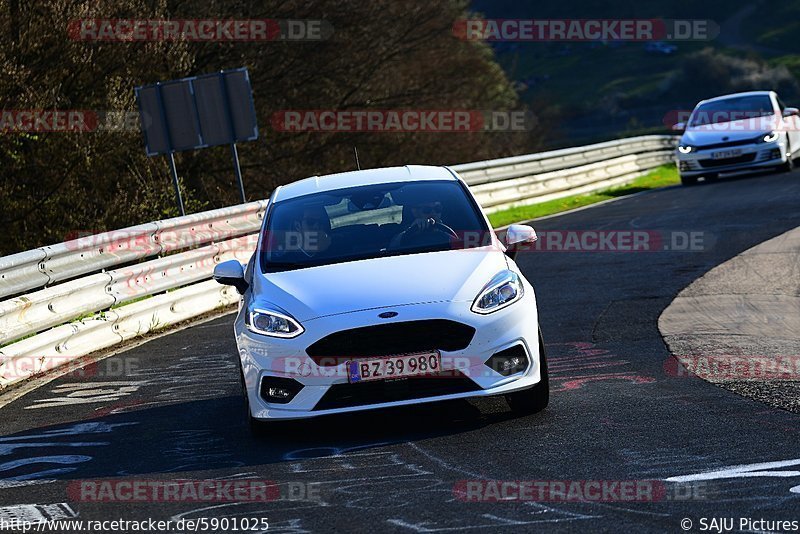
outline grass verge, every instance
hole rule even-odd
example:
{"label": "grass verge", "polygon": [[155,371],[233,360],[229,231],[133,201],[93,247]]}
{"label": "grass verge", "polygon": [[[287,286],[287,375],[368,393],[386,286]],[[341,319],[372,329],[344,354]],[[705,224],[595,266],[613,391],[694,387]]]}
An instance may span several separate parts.
{"label": "grass verge", "polygon": [[679,176],[675,165],[670,164],[659,167],[625,185],[591,193],[576,195],[530,205],[515,207],[490,214],[489,219],[494,228],[518,222],[525,221],[553,214],[623,196],[680,183]]}

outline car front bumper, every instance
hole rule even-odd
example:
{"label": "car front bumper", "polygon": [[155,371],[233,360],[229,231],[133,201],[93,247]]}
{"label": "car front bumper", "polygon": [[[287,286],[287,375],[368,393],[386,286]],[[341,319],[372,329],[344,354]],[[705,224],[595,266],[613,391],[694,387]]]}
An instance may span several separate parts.
{"label": "car front bumper", "polygon": [[[776,167],[786,162],[787,157],[785,140],[781,139],[774,142],[734,146],[727,148],[702,149],[702,147],[686,155],[676,150],[675,155],[679,171],[684,176],[698,176],[712,174]],[[739,153],[735,156],[715,159],[713,154],[733,150]]]}
{"label": "car front bumper", "polygon": [[[310,320],[303,323],[305,332],[293,339],[273,338],[255,334],[246,328],[241,313],[235,324],[235,332],[252,417],[259,420],[278,419],[297,419],[332,414],[447,400],[505,394],[532,387],[541,380],[537,311],[533,288],[525,281],[525,293],[519,301],[492,314],[480,315],[470,311],[471,302],[443,302],[398,306],[360,311]],[[336,332],[392,322],[437,320],[445,319],[473,327],[475,332],[468,346],[460,350],[441,352],[443,376],[411,378],[384,382],[370,382],[349,384],[344,356],[338,365],[319,365],[305,350],[315,342]],[[490,357],[500,351],[517,346],[524,347],[528,362],[525,370],[505,377],[485,363]],[[261,385],[266,376],[288,378],[303,386],[288,403],[269,402],[262,396]],[[399,399],[390,396],[381,398],[381,387],[404,387],[403,380],[415,380],[426,391],[420,395],[411,390]],[[378,314],[388,310],[398,311],[398,316],[387,320],[378,318]],[[331,394],[335,386],[337,397],[336,407],[329,409]],[[347,403],[348,395],[355,399],[351,405]],[[436,387],[432,388],[433,382],[421,382],[436,379]],[[359,394],[368,391],[369,395],[365,398]]]}

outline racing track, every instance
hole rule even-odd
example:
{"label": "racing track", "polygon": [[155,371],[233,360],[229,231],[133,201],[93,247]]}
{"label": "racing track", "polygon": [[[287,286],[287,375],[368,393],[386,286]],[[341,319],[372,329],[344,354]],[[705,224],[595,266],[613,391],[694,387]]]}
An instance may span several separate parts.
{"label": "racing track", "polygon": [[[612,531],[679,531],[681,518],[715,517],[797,519],[800,509],[800,485],[800,416],[751,401],[694,378],[673,378],[663,372],[669,355],[656,327],[659,314],[679,291],[714,266],[759,243],[800,225],[800,173],[739,179],[689,188],[672,188],[538,221],[537,230],[650,230],[658,232],[704,232],[704,251],[522,253],[518,261],[537,290],[541,321],[549,356],[553,392],[549,410],[537,416],[512,418],[502,399],[430,405],[287,424],[273,438],[252,439],[242,419],[230,315],[149,342],[106,361],[132,366],[126,377],[62,377],[0,409],[0,506],[67,503],[59,507],[30,509],[28,513],[62,517],[75,513],[84,519],[199,517],[269,517],[270,532],[378,531],[423,532],[446,530],[529,531],[534,529]],[[605,480],[664,479],[762,462],[785,462],[758,467],[763,476],[750,477],[728,470],[724,479],[713,475],[700,489],[703,500],[586,503],[465,503],[452,497],[455,482],[472,479]],[[279,482],[319,482],[320,500],[206,505],[193,503],[82,503],[66,491],[70,481],[111,477],[144,479],[253,477]],[[0,509],[0,519],[21,509]]]}

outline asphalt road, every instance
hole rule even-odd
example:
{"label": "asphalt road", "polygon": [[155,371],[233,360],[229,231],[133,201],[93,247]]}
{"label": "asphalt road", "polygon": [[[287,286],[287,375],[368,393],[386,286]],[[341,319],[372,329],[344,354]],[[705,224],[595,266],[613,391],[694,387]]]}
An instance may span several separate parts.
{"label": "asphalt road", "polygon": [[[540,529],[560,531],[681,531],[681,519],[689,518],[698,532],[702,518],[733,518],[738,530],[740,518],[800,521],[800,416],[740,397],[696,378],[675,378],[664,371],[669,355],[656,327],[659,314],[679,291],[714,266],[759,243],[800,225],[800,173],[748,178],[644,194],[537,222],[537,230],[647,230],[671,247],[673,237],[696,232],[695,250],[661,250],[646,252],[522,252],[518,261],[535,287],[549,358],[553,392],[549,409],[537,416],[513,417],[502,399],[462,401],[285,424],[271,438],[251,438],[242,417],[230,315],[160,338],[98,364],[95,375],[62,377],[0,409],[0,522],[13,516],[93,519],[268,518],[271,532],[381,531],[396,532],[467,530],[522,532]],[[80,481],[200,479],[274,480],[285,498],[265,503],[129,502],[91,502],[74,489]],[[636,503],[610,495],[602,502],[466,502],[453,496],[458,481],[485,479],[557,481],[660,481],[660,497]],[[767,530],[750,522],[743,530]],[[310,500],[298,498],[304,490],[312,493]]]}
{"label": "asphalt road", "polygon": [[754,247],[713,269],[684,289],[663,312],[659,320],[659,329],[672,354],[682,362],[682,369],[693,369],[705,379],[742,395],[800,414],[800,358],[800,274],[800,226]]}

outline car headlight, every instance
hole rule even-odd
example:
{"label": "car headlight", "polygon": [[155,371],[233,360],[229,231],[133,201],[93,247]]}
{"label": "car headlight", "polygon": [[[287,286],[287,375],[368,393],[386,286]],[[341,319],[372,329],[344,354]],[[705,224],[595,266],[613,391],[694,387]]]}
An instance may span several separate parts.
{"label": "car headlight", "polygon": [[284,338],[292,338],[301,334],[304,330],[302,326],[296,320],[289,316],[272,310],[258,309],[253,309],[246,317],[245,323],[249,330],[255,333],[268,336]]}
{"label": "car headlight", "polygon": [[679,144],[678,149],[680,153],[687,154],[693,151],[694,149],[695,148],[689,145],[680,145]]}
{"label": "car headlight", "polygon": [[524,291],[522,282],[519,276],[515,273],[511,271],[502,271],[492,278],[488,284],[483,288],[475,300],[471,308],[473,312],[481,314],[486,314],[495,312],[519,300],[523,295]]}
{"label": "car headlight", "polygon": [[768,143],[772,142],[777,141],[779,137],[779,133],[773,131],[763,136],[762,141]]}

